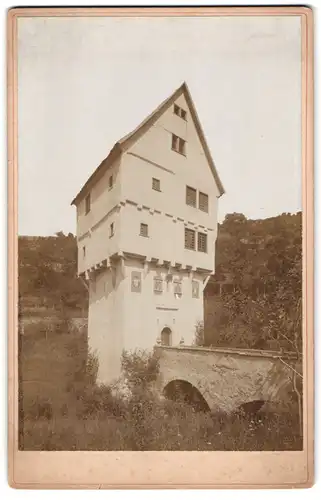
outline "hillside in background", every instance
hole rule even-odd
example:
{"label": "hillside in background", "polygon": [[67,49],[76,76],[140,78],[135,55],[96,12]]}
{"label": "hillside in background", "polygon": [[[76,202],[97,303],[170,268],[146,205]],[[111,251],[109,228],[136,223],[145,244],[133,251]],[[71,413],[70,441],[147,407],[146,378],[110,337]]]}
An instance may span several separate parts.
{"label": "hillside in background", "polygon": [[[227,214],[223,223],[219,225],[216,254],[216,275],[208,284],[205,294],[205,337],[199,341],[208,345],[223,345],[260,348],[281,348],[301,351],[302,235],[302,214],[298,213],[294,215],[286,214],[263,220],[249,220],[242,214]],[[23,316],[34,315],[69,317],[86,317],[88,302],[88,293],[83,283],[77,276],[77,244],[75,236],[60,233],[51,237],[19,237],[19,291]]]}
{"label": "hillside in background", "polygon": [[77,246],[76,237],[70,233],[67,237],[63,233],[59,233],[55,236],[45,237],[19,237],[18,266],[19,292],[23,313],[26,314],[44,310],[54,312],[61,315],[69,312],[76,315],[83,315],[87,309],[87,292],[85,286],[77,277]]}
{"label": "hillside in background", "polygon": [[228,214],[219,228],[216,253],[216,275],[210,282],[206,290],[205,311],[205,345],[222,345],[263,349],[280,349],[302,352],[302,299],[302,213],[293,214],[286,214],[263,220],[247,220],[243,214]]}
{"label": "hillside in background", "polygon": [[228,214],[219,226],[216,257],[216,279],[220,280],[224,276],[231,276],[234,282],[247,288],[260,281],[269,284],[278,280],[284,281],[287,274],[289,280],[287,284],[296,289],[301,279],[302,213],[293,214],[284,214],[271,218],[259,220],[249,220],[242,214]]}

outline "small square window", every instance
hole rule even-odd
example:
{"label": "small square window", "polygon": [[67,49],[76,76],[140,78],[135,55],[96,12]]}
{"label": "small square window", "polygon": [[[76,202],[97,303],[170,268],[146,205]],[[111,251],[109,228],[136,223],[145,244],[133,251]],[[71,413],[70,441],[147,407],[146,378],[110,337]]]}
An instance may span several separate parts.
{"label": "small square window", "polygon": [[154,280],[154,292],[157,293],[162,293],[163,291],[163,282],[162,278],[158,277],[155,277]]}
{"label": "small square window", "polygon": [[158,191],[160,191],[160,180],[155,178],[152,178],[152,189]]}
{"label": "small square window", "polygon": [[197,193],[196,189],[192,188],[193,187],[186,186],[186,204],[193,207],[196,207],[196,203]]}
{"label": "small square window", "polygon": [[109,189],[112,189],[113,187],[113,176],[112,174],[109,178]]}
{"label": "small square window", "polygon": [[91,200],[90,193],[86,196],[85,201],[85,214],[88,214],[90,212],[91,206]]}
{"label": "small square window", "polygon": [[195,250],[195,231],[187,228],[185,228],[185,248],[188,249]]}
{"label": "small square window", "polygon": [[192,283],[192,298],[199,298],[199,282],[195,280],[193,280]]}
{"label": "small square window", "polygon": [[140,226],[140,236],[147,237],[148,237],[148,225],[143,223],[141,223]]}
{"label": "small square window", "polygon": [[198,251],[206,253],[207,251],[207,234],[203,233],[198,233]]}
{"label": "small square window", "polygon": [[115,226],[114,228],[114,223],[113,221],[110,225],[110,238],[114,236],[114,232]]}
{"label": "small square window", "polygon": [[205,212],[208,212],[208,195],[204,193],[200,192],[199,193],[199,209]]}

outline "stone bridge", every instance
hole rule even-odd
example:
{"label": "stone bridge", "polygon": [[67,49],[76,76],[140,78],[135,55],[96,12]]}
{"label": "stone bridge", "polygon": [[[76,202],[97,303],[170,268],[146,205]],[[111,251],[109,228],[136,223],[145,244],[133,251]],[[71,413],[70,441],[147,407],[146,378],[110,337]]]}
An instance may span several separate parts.
{"label": "stone bridge", "polygon": [[302,363],[297,358],[296,353],[283,353],[272,351],[264,351],[226,348],[178,347],[157,346],[155,349],[160,358],[160,372],[157,383],[159,390],[168,397],[185,396],[205,409],[230,413],[241,408],[249,408],[254,405],[262,407],[264,403],[266,408],[269,406],[281,408],[287,405],[293,393],[293,375],[299,378],[302,371]]}

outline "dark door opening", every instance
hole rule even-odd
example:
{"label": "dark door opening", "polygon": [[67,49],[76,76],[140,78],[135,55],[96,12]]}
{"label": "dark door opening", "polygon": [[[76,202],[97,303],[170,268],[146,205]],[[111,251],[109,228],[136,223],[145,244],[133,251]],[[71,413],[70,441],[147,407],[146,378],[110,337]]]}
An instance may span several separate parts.
{"label": "dark door opening", "polygon": [[171,346],[172,344],[172,332],[170,328],[168,327],[166,327],[162,330],[161,335],[161,345],[167,346]]}

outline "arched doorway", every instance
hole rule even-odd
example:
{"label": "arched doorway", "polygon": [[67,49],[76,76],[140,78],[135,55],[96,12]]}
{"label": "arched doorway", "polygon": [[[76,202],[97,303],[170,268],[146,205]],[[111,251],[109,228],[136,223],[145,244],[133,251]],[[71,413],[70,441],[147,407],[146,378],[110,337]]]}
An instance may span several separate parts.
{"label": "arched doorway", "polygon": [[168,399],[190,405],[196,411],[201,411],[206,412],[210,411],[210,407],[198,389],[190,383],[184,380],[171,380],[164,389],[164,396]]}
{"label": "arched doorway", "polygon": [[172,345],[172,332],[170,328],[168,327],[164,327],[161,333],[161,345],[170,346]]}

